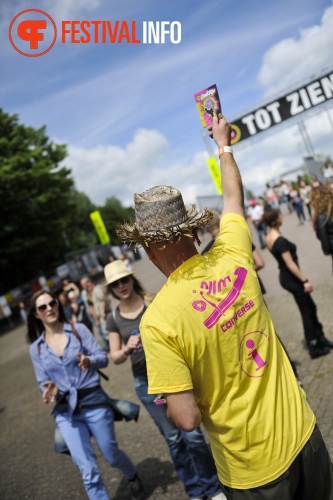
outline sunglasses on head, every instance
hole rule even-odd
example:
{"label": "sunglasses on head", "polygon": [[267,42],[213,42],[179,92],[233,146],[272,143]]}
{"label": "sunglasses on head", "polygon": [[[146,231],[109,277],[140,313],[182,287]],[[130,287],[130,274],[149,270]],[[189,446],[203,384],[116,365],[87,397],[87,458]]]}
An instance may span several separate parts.
{"label": "sunglasses on head", "polygon": [[56,299],[52,299],[48,304],[43,304],[36,307],[37,310],[41,312],[47,311],[46,310],[49,305],[52,308],[58,305],[58,303]]}
{"label": "sunglasses on head", "polygon": [[111,288],[117,288],[121,282],[122,285],[123,284],[127,284],[129,281],[129,276],[125,276],[127,277],[120,278],[120,279],[115,281],[110,284]]}

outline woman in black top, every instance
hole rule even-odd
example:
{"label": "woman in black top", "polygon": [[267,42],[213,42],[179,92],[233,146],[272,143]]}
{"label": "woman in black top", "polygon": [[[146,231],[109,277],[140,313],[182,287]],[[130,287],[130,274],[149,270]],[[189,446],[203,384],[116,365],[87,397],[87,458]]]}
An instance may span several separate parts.
{"label": "woman in black top", "polygon": [[266,211],[263,217],[265,223],[269,229],[266,239],[266,245],[278,262],[280,273],[280,283],[283,288],[292,293],[300,311],[302,318],[306,343],[308,347],[311,358],[315,358],[329,353],[331,348],[333,348],[333,342],[326,339],[321,325],[318,320],[316,306],[310,294],[314,288],[299,267],[295,244],[283,237],[280,232],[280,227],[282,223],[282,215],[276,210],[271,209]]}
{"label": "woman in black top", "polygon": [[313,217],[313,225],[318,239],[320,240],[323,252],[326,255],[331,255],[333,264],[333,192],[326,186],[319,186],[311,190],[310,198],[312,207],[314,212]]}

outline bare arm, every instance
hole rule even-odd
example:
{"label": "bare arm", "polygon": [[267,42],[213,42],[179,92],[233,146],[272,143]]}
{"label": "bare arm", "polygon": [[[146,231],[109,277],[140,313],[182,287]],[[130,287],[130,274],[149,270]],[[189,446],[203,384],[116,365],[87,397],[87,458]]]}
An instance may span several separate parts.
{"label": "bare arm", "polygon": [[307,279],[298,266],[293,260],[290,252],[286,251],[281,254],[284,261],[286,265],[290,272],[294,274],[299,280],[303,282],[306,281],[306,283],[304,283],[304,288],[307,293],[311,292],[313,288],[309,281],[307,281]]}
{"label": "bare arm", "polygon": [[202,420],[202,416],[198,406],[197,407],[192,390],[185,391],[176,393],[164,394],[167,402],[167,417],[180,429],[187,432],[194,430],[199,426]]}
{"label": "bare arm", "polygon": [[102,301],[101,302],[101,308],[102,312],[101,316],[105,319],[106,315],[106,301],[104,300]]}
{"label": "bare arm", "polygon": [[122,347],[122,340],[118,332],[109,332],[110,357],[114,364],[120,364],[124,363],[127,359],[129,353],[125,353],[125,348]]}
{"label": "bare arm", "polygon": [[122,340],[118,332],[109,332],[110,357],[114,364],[121,364],[125,362],[132,351],[138,347],[138,345],[141,341],[140,335],[131,335],[128,340],[127,344],[123,345]]}
{"label": "bare arm", "polygon": [[92,316],[96,325],[98,326],[100,325],[99,318],[98,318],[96,313],[95,310],[94,306],[91,304],[89,304],[89,308]]}
{"label": "bare arm", "polygon": [[[244,207],[244,198],[242,182],[239,170],[235,161],[232,153],[226,152],[220,155],[220,164],[223,189],[224,205],[222,215],[229,213],[236,213],[245,216]],[[230,141],[231,127],[227,121],[223,116],[220,120],[214,115],[211,128],[210,126],[211,135],[219,148],[230,145]]]}
{"label": "bare arm", "polygon": [[261,269],[265,266],[265,263],[260,253],[256,248],[252,253],[254,262],[254,266],[256,270],[257,271]]}

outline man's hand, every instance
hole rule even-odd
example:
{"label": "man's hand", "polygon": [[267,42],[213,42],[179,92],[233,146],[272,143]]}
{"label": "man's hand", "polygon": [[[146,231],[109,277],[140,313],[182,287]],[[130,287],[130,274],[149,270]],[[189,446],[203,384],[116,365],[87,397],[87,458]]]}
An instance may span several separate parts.
{"label": "man's hand", "polygon": [[210,133],[210,137],[213,138],[219,148],[223,146],[229,146],[231,138],[231,128],[224,116],[219,120],[215,114],[212,121],[212,125],[208,129]]}
{"label": "man's hand", "polygon": [[81,353],[76,353],[76,357],[77,356],[79,360],[79,364],[78,365],[81,370],[84,371],[90,366],[90,361],[89,357],[86,356]]}
{"label": "man's hand", "polygon": [[43,401],[47,404],[51,402],[52,403],[54,402],[56,397],[58,393],[58,388],[56,384],[51,381],[47,381],[42,384],[42,386],[46,388],[45,389],[42,394]]}

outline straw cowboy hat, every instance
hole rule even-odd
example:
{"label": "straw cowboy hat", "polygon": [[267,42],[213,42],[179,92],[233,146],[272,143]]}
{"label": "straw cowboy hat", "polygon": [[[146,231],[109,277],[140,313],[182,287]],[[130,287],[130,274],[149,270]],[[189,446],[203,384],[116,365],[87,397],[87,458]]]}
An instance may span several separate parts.
{"label": "straw cowboy hat", "polygon": [[193,229],[205,226],[210,220],[213,214],[208,208],[204,208],[201,212],[197,211],[195,204],[186,208],[181,193],[177,189],[170,186],[156,186],[147,190],[141,194],[134,195],[136,221],[132,224],[124,224],[118,227],[117,233],[122,240],[133,243],[148,246],[149,243],[166,241],[170,242],[177,238],[179,240],[182,235],[192,235]]}
{"label": "straw cowboy hat", "polygon": [[106,286],[118,280],[127,276],[135,274],[134,273],[134,271],[129,271],[124,262],[120,260],[117,260],[113,262],[106,265],[104,269],[104,273],[106,282]]}

